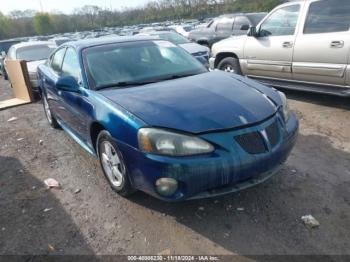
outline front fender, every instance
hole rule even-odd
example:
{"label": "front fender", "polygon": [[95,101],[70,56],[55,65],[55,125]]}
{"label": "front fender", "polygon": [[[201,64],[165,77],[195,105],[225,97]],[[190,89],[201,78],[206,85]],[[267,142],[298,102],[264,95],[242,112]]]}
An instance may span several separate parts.
{"label": "front fender", "polygon": [[137,133],[140,128],[146,126],[146,123],[132,114],[122,107],[95,91],[91,91],[96,93],[91,97],[93,97],[95,108],[95,115],[93,121],[98,123],[102,125],[112,136],[116,140],[129,145],[132,147],[137,148],[138,144],[137,137]]}
{"label": "front fender", "polygon": [[242,59],[244,56],[244,47],[247,37],[248,36],[240,36],[236,37],[231,37],[223,40],[216,43],[212,46],[212,55],[213,57],[217,57],[221,54],[228,53],[235,54],[235,55],[238,59]]}

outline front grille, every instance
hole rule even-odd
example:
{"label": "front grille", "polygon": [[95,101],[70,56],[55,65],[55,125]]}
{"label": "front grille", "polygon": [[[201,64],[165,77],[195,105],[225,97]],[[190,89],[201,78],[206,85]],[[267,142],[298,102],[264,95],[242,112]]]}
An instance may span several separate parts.
{"label": "front grille", "polygon": [[[277,121],[275,121],[264,130],[257,131],[237,136],[234,138],[239,145],[249,154],[259,154],[268,152],[269,148],[271,149],[275,147],[280,142],[281,135]],[[263,131],[265,131],[266,137],[263,135]]]}
{"label": "front grille", "polygon": [[277,122],[276,121],[268,127],[266,129],[266,133],[270,143],[272,149],[274,147],[278,144],[280,138],[280,134]]}
{"label": "front grille", "polygon": [[235,139],[240,146],[247,152],[251,154],[259,154],[267,152],[267,149],[263,139],[260,133],[258,132],[251,132],[253,133],[249,133],[241,135],[235,137]]}

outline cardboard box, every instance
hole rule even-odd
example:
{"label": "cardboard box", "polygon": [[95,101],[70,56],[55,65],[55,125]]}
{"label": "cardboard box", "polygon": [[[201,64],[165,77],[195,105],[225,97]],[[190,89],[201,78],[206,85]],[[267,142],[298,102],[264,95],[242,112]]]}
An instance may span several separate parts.
{"label": "cardboard box", "polygon": [[12,85],[13,92],[15,98],[3,101],[0,101],[0,110],[6,109],[12,107],[30,103],[34,101],[33,95],[30,83],[27,67],[26,61],[20,60],[6,60],[6,66],[9,78]]}

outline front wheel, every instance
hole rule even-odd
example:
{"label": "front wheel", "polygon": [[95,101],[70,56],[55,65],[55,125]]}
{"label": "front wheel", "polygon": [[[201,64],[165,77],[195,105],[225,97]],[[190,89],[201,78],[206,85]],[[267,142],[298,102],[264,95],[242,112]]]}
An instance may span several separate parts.
{"label": "front wheel", "polygon": [[242,75],[241,69],[240,67],[239,60],[235,58],[231,57],[227,57],[220,61],[220,62],[218,65],[218,69],[226,72],[233,73],[237,74]]}
{"label": "front wheel", "polygon": [[126,166],[122,155],[117,146],[110,135],[107,131],[103,131],[99,134],[97,142],[98,150],[98,154],[101,166],[104,173],[111,187],[115,191],[120,195],[126,197],[130,195],[134,192],[130,182]]}

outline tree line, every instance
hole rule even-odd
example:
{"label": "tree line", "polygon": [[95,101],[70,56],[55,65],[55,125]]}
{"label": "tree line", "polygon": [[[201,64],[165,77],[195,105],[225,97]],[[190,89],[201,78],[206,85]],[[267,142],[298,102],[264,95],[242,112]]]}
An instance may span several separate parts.
{"label": "tree line", "polygon": [[44,35],[60,33],[90,30],[106,27],[111,27],[159,22],[171,20],[190,19],[194,18],[199,19],[216,16],[224,13],[243,12],[269,11],[286,0],[155,0],[150,2],[143,7],[138,8],[126,9],[121,11],[103,8],[92,5],[87,5],[80,8],[76,8],[71,15],[64,14],[58,11],[49,13],[36,12],[35,10],[27,10],[23,11],[15,10],[6,15],[0,13],[0,39],[4,39],[37,35]]}

